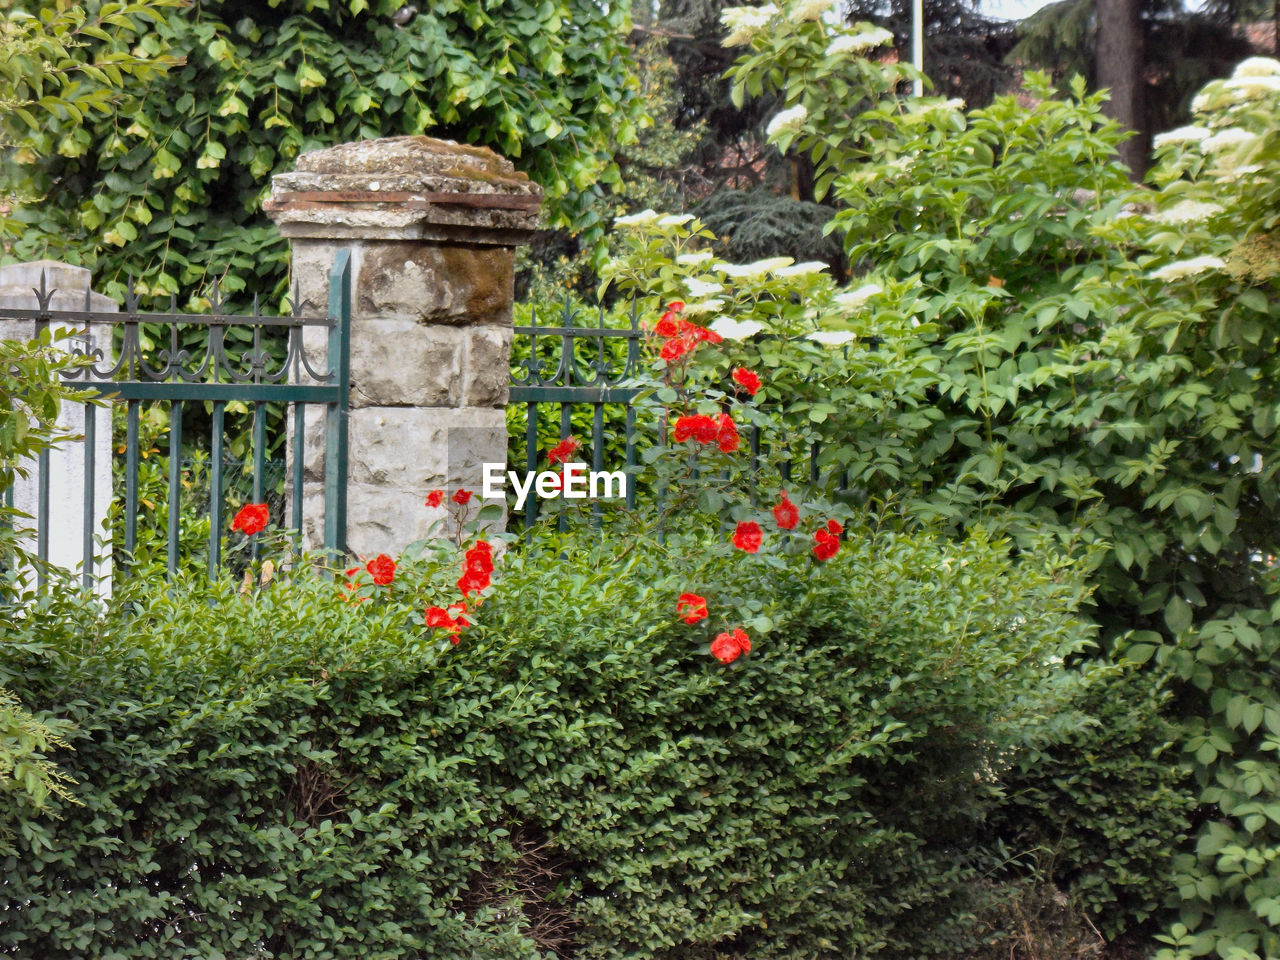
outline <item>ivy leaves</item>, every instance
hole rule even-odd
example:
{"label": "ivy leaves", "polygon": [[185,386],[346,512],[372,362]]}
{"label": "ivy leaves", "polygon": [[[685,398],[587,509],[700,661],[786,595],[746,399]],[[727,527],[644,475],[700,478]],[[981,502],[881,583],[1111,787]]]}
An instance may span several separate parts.
{"label": "ivy leaves", "polygon": [[299,152],[353,140],[422,133],[486,145],[510,157],[546,189],[548,223],[585,231],[588,244],[603,230],[591,207],[605,185],[618,179],[613,149],[635,138],[636,90],[623,37],[624,13],[579,0],[543,0],[505,4],[500,12],[479,1],[429,4],[400,29],[390,20],[399,3],[353,1],[344,7],[311,0],[262,7],[222,0],[172,14],[132,47],[137,56],[154,59],[169,54],[180,61],[164,81],[141,90],[133,104],[91,124],[67,112],[37,136],[41,155],[55,154],[63,138],[75,145],[49,161],[25,165],[45,201],[20,212],[25,229],[14,253],[32,257],[48,252],[92,266],[108,293],[120,293],[130,272],[140,279],[142,293],[186,293],[219,276],[223,291],[284,295],[286,250],[260,211],[272,173],[291,168]]}

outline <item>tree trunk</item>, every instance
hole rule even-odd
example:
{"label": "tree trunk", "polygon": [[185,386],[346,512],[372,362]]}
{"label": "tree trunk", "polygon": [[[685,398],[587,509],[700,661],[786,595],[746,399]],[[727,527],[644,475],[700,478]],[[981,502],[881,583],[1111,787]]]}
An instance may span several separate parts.
{"label": "tree trunk", "polygon": [[1147,168],[1148,149],[1144,111],[1143,40],[1139,10],[1139,0],[1095,0],[1097,27],[1097,87],[1110,89],[1110,101],[1103,107],[1105,113],[1136,134],[1120,146],[1120,158],[1128,166],[1135,181],[1141,180]]}

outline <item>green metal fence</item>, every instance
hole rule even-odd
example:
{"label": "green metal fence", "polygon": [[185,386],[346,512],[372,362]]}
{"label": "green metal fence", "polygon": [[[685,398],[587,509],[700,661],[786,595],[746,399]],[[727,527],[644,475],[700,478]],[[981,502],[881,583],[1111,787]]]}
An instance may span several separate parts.
{"label": "green metal fence", "polygon": [[[516,325],[510,402],[523,410],[508,421],[524,428],[523,459],[527,471],[536,471],[548,447],[573,432],[589,448],[592,470],[635,469],[643,442],[662,442],[655,436],[645,437],[637,431],[637,414],[632,402],[642,390],[635,380],[641,369],[641,345],[647,332],[641,327],[638,304],[633,303],[624,326],[606,327],[608,313],[602,307],[588,308],[565,303],[553,314],[553,324],[542,325],[535,310],[528,325]],[[747,472],[756,480],[776,478],[782,484],[842,497],[850,492],[849,474],[813,441],[790,446],[777,436],[765,437],[759,427],[750,426],[744,432]],[[537,520],[537,497],[529,496],[522,521],[528,526]],[[635,508],[638,483],[628,483],[627,509]],[[592,508],[597,523],[603,510],[597,501]],[[653,499],[662,500],[662,491],[652,490]],[[562,530],[567,519],[561,514]]]}
{"label": "green metal fence", "polygon": [[[41,283],[35,309],[0,309],[0,319],[34,322],[36,331],[71,327],[87,334],[91,328],[111,330],[107,350],[78,347],[71,350],[90,361],[67,374],[66,381],[107,401],[124,404],[123,566],[127,566],[137,546],[139,506],[139,426],[144,406],[158,404],[168,408],[167,570],[176,573],[181,506],[184,410],[189,406],[208,406],[209,521],[208,570],[215,577],[223,565],[222,540],[229,519],[225,516],[226,422],[228,404],[242,404],[252,411],[251,450],[247,456],[252,502],[266,502],[268,451],[283,439],[268,436],[269,409],[284,409],[291,463],[291,499],[287,527],[303,529],[304,447],[309,408],[319,409],[324,420],[324,549],[337,553],[345,552],[351,272],[349,250],[339,252],[330,273],[327,316],[307,317],[294,312],[292,316],[268,317],[256,310],[250,315],[227,315],[215,284],[209,315],[168,312],[144,312],[131,288],[122,312],[65,311],[49,310],[54,292]],[[102,405],[84,404],[84,501],[81,568],[84,586],[93,587],[102,558],[96,554],[94,456],[100,419],[111,415]],[[41,454],[36,471],[35,554],[43,561],[49,560],[50,454]],[[326,369],[313,367],[304,339],[308,330],[324,331]]]}
{"label": "green metal fence", "polygon": [[[627,328],[606,327],[606,312],[600,307],[594,317],[566,302],[556,316],[557,323],[541,326],[535,309],[529,325],[515,325],[514,366],[509,402],[523,407],[525,470],[539,470],[540,448],[574,432],[574,411],[590,412],[589,436],[584,440],[590,451],[593,471],[605,470],[608,446],[620,438],[622,467],[635,468],[637,459],[635,411],[631,403],[641,389],[631,384],[638,372],[640,341],[645,331],[640,330],[638,308],[633,305]],[[527,527],[537,520],[537,497],[530,496],[526,502],[524,521]],[[635,507],[635,483],[628,483],[626,507]],[[542,412],[544,404],[556,411],[544,419]],[[601,509],[598,502],[592,507],[598,520]]]}

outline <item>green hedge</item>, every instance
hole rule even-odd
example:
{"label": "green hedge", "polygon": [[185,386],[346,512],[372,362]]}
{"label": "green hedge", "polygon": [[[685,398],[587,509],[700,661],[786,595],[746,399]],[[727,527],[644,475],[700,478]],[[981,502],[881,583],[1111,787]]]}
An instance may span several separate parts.
{"label": "green hedge", "polygon": [[[748,556],[699,536],[674,533],[666,542],[559,540],[502,557],[493,590],[456,646],[422,626],[422,607],[451,598],[458,557],[443,546],[402,565],[390,587],[365,587],[366,602],[344,602],[331,580],[303,574],[244,593],[230,583],[125,588],[104,612],[64,590],[13,619],[0,650],[0,677],[33,711],[74,721],[73,750],[57,756],[81,805],[57,802],[47,815],[13,803],[0,809],[0,955],[35,958],[468,957],[788,958],[952,955],[994,935],[981,922],[1004,851],[984,823],[999,803],[1001,774],[1045,731],[1044,705],[1062,703],[1060,656],[1087,642],[1075,578],[1042,556],[1011,561],[1003,545],[852,532],[835,560],[815,565],[801,541],[793,551]],[[737,624],[752,634],[753,651],[726,667],[707,654],[712,635]],[[674,618],[675,598],[687,589],[707,596],[711,619],[692,626]]]}

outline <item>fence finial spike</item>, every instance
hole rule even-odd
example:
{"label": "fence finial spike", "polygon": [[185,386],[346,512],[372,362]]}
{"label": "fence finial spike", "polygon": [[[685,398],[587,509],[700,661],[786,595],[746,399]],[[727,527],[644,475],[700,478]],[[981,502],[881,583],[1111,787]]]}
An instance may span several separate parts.
{"label": "fence finial spike", "polygon": [[47,271],[42,267],[40,277],[40,285],[38,289],[33,288],[32,292],[36,295],[38,308],[41,313],[48,312],[50,302],[54,291],[48,288],[47,283]]}
{"label": "fence finial spike", "polygon": [[222,314],[222,302],[221,298],[219,278],[215,277],[213,281],[213,286],[211,300],[211,312],[214,314]]}
{"label": "fence finial spike", "polygon": [[259,294],[255,292],[253,299],[253,316],[261,316]]}

